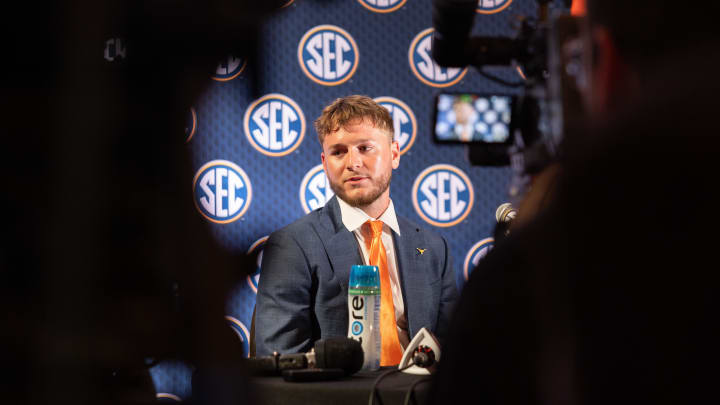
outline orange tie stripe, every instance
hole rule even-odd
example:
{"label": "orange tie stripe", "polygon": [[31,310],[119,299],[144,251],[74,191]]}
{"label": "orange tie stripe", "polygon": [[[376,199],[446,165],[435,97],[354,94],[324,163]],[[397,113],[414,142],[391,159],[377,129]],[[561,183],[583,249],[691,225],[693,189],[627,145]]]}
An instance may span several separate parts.
{"label": "orange tie stripe", "polygon": [[391,366],[399,364],[401,360],[403,352],[398,336],[392,292],[385,248],[381,239],[383,223],[382,221],[366,221],[366,230],[370,230],[372,237],[364,239],[369,253],[369,265],[378,266],[380,274],[381,301],[380,308],[380,321],[381,351],[380,366]]}

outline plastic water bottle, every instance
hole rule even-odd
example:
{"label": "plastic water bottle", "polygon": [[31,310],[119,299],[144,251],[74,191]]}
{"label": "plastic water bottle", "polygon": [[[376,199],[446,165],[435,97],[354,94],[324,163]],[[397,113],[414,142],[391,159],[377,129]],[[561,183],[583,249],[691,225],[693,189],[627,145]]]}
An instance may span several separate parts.
{"label": "plastic water bottle", "polygon": [[348,336],[360,342],[364,352],[364,361],[362,370],[370,371],[379,369],[381,344],[380,335],[380,282],[378,266],[353,265],[350,273],[348,295],[348,317],[349,321]]}

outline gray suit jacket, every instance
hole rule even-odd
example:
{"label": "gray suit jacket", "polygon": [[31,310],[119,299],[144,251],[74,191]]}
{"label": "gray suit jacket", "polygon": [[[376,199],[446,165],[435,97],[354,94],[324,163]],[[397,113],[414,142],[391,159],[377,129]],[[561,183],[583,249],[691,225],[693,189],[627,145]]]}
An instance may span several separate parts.
{"label": "gray suit jacket", "polygon": [[[286,227],[271,234],[264,248],[256,306],[255,341],[257,356],[270,355],[274,351],[284,354],[310,351],[316,340],[347,335],[348,325],[347,294],[351,265],[364,264],[355,236],[343,226],[337,197],[333,197],[327,204]],[[452,308],[458,296],[454,272],[447,244],[442,237],[398,216],[401,235],[393,234],[403,295],[411,338],[424,326],[442,341],[446,330]]]}

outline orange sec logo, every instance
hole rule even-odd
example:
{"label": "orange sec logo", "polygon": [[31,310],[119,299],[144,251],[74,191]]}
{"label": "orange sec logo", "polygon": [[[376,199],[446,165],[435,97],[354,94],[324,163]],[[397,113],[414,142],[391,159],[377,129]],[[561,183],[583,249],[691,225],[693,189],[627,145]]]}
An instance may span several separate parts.
{"label": "orange sec logo", "polygon": [[449,87],[457,83],[464,77],[467,72],[467,68],[443,68],[436,64],[431,55],[431,48],[433,28],[429,28],[417,34],[411,43],[408,53],[409,64],[414,75],[422,82],[427,85],[438,88]]}
{"label": "orange sec logo", "polygon": [[244,170],[232,162],[224,160],[214,160],[205,164],[197,171],[193,181],[193,193],[195,205],[200,214],[208,220],[215,223],[224,224],[230,223],[242,217],[249,207],[252,197],[252,188],[250,180]]}
{"label": "orange sec logo", "polygon": [[464,220],[471,211],[474,200],[473,186],[469,178],[463,171],[456,167],[448,164],[437,164],[427,168],[418,175],[413,184],[412,193],[413,204],[417,214],[426,222],[432,225],[440,227],[448,227],[456,225]]}
{"label": "orange sec logo", "polygon": [[465,281],[468,281],[470,275],[479,262],[485,257],[494,246],[494,238],[490,237],[482,240],[473,245],[466,255],[463,266],[463,274]]}
{"label": "orange sec logo", "polygon": [[477,13],[486,14],[493,14],[498,13],[504,10],[511,4],[513,0],[478,0],[478,4],[476,10]]}
{"label": "orange sec logo", "polygon": [[246,110],[243,121],[245,134],[251,146],[260,152],[268,156],[275,157],[284,156],[289,154],[299,147],[304,137],[306,124],[304,115],[302,110],[296,102],[285,95],[272,93],[264,96],[250,104]]}
{"label": "orange sec logo", "polygon": [[393,120],[394,134],[394,140],[398,142],[401,155],[406,153],[414,144],[417,132],[417,122],[414,114],[411,108],[405,103],[397,98],[389,97],[378,97],[373,100],[388,110]]}
{"label": "orange sec logo", "polygon": [[359,60],[359,51],[354,39],[348,32],[339,27],[332,25],[321,25],[312,28],[305,33],[298,44],[298,60],[303,73],[314,82],[326,86],[335,86],[346,82],[353,76],[357,68]]}
{"label": "orange sec logo", "polygon": [[389,13],[397,10],[405,4],[407,0],[357,0],[362,6],[371,11],[378,13]]}

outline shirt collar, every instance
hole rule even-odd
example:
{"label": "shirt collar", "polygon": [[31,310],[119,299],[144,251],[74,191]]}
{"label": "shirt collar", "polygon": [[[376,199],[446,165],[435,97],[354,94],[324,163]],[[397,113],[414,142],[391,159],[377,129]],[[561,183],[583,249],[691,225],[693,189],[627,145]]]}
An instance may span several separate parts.
{"label": "shirt collar", "polygon": [[[359,208],[351,206],[340,198],[337,198],[340,207],[342,220],[345,227],[351,232],[353,232],[369,220],[376,220],[369,216],[362,210]],[[400,235],[400,230],[392,200],[390,200],[389,206],[379,218],[378,218],[398,235]]]}

